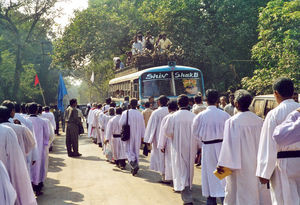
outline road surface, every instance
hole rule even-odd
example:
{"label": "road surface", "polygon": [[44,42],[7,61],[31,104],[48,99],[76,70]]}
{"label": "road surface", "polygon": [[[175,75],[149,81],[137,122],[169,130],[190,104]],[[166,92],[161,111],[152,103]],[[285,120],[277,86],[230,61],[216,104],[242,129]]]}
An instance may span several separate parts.
{"label": "road surface", "polygon": [[[161,178],[158,173],[149,170],[150,157],[145,157],[140,154],[140,169],[138,174],[134,177],[131,175],[129,166],[127,165],[126,170],[121,170],[113,164],[107,162],[100,148],[96,145],[92,143],[90,139],[85,136],[81,136],[79,140],[79,150],[82,155],[80,158],[68,158],[65,146],[65,135],[57,137],[52,151],[49,156],[49,170],[43,191],[45,193],[37,199],[39,205],[63,205],[67,204],[78,205],[166,205],[178,205],[183,204],[179,193],[174,193],[171,186],[159,183]],[[201,195],[201,168],[195,167],[195,173],[193,191],[193,196],[195,201],[195,205],[205,204],[205,199]]]}

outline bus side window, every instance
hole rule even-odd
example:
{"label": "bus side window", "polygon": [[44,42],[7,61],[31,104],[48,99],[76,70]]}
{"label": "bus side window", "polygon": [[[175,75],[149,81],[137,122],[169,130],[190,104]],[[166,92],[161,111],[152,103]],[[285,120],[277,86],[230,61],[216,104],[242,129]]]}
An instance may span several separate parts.
{"label": "bus side window", "polygon": [[277,103],[275,100],[267,100],[265,109],[264,114],[264,116],[266,116],[270,110],[274,109],[278,104]]}
{"label": "bus side window", "polygon": [[264,110],[265,101],[262,99],[256,99],[254,102],[253,106],[255,114],[258,115],[258,116],[263,118],[264,116],[264,112],[265,108]]}

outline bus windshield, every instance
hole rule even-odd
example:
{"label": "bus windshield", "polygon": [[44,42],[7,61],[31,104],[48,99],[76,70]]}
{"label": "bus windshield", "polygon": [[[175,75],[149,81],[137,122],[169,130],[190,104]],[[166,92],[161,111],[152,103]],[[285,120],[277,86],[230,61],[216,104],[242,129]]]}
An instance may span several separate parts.
{"label": "bus windshield", "polygon": [[[142,89],[142,97],[147,98],[151,96],[158,97],[161,95],[172,96],[177,96],[181,94],[191,95],[195,95],[201,91],[201,80],[199,71],[170,71],[168,72],[146,73],[141,77],[142,83],[141,87]],[[175,90],[174,88],[175,85]]]}

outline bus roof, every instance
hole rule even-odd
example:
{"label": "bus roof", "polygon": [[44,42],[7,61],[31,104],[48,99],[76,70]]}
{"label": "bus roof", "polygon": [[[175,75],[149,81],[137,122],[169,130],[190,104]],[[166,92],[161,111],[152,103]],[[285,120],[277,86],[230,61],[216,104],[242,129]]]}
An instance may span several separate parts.
{"label": "bus roof", "polygon": [[[140,77],[143,73],[150,72],[162,72],[171,71],[171,68],[173,67],[170,67],[167,65],[163,66],[153,67],[146,69],[142,70],[134,73],[123,76],[116,78],[113,79],[109,81],[109,84],[114,84],[126,81],[129,81],[134,80]],[[173,68],[172,71],[180,71],[184,70],[189,71],[199,71],[199,69],[191,67],[179,65],[176,65],[174,70]]]}

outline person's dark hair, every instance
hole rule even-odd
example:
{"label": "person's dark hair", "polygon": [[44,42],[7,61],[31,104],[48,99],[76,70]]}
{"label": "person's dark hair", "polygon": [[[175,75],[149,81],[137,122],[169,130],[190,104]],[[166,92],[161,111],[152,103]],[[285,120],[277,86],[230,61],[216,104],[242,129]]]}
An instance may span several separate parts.
{"label": "person's dark hair", "polygon": [[50,111],[50,107],[46,106],[45,105],[44,110],[45,112],[49,112]]}
{"label": "person's dark hair", "polygon": [[183,94],[182,94],[178,96],[177,102],[180,108],[181,107],[187,107],[189,104],[189,99],[187,95]]}
{"label": "person's dark hair", "polygon": [[159,103],[160,101],[161,106],[167,106],[167,104],[169,100],[170,99],[165,96],[165,95],[161,95],[158,99]]}
{"label": "person's dark hair", "polygon": [[131,99],[130,104],[131,108],[134,109],[137,107],[138,103],[137,99]]}
{"label": "person's dark hair", "polygon": [[73,104],[77,103],[77,99],[74,98],[70,100],[70,106],[75,105]]}
{"label": "person's dark hair", "polygon": [[195,102],[193,97],[190,97],[189,99],[189,103],[190,102],[194,104]]}
{"label": "person's dark hair", "polygon": [[7,107],[7,109],[8,109],[10,113],[14,110],[15,110],[15,104],[13,102],[9,100],[4,100],[6,101],[3,101],[1,105]]}
{"label": "person's dark hair", "polygon": [[206,97],[208,104],[212,105],[217,103],[219,99],[218,91],[214,89],[208,89],[206,92]]}
{"label": "person's dark hair", "polygon": [[38,114],[41,114],[43,110],[43,106],[39,104],[37,105],[38,107]]}
{"label": "person's dark hair", "polygon": [[112,107],[110,107],[108,111],[110,116],[116,115],[115,114],[115,109]]}
{"label": "person's dark hair", "polygon": [[123,111],[124,110],[120,107],[117,107],[116,109],[116,113],[117,115],[121,115]]}
{"label": "person's dark hair", "polygon": [[37,115],[38,105],[37,104],[33,102],[34,103],[29,103],[28,106],[28,110],[29,114],[35,115],[36,113]]}
{"label": "person's dark hair", "polygon": [[109,105],[111,102],[111,98],[107,98],[106,100],[106,104]]}
{"label": "person's dark hair", "polygon": [[124,99],[124,101],[129,101],[129,96],[125,96]]}
{"label": "person's dark hair", "polygon": [[16,113],[20,113],[21,111],[21,105],[19,103],[15,103],[15,111]]}
{"label": "person's dark hair", "polygon": [[110,108],[111,107],[115,108],[116,107],[116,103],[115,102],[111,102],[110,104]]}
{"label": "person's dark hair", "polygon": [[102,108],[102,104],[97,104],[97,108],[100,109]]}
{"label": "person's dark hair", "polygon": [[26,108],[26,103],[22,103],[21,106],[21,111],[24,115],[25,114],[27,113]]}
{"label": "person's dark hair", "polygon": [[0,123],[7,122],[8,122],[8,121],[10,117],[10,113],[9,109],[5,106],[0,106]]}
{"label": "person's dark hair", "polygon": [[147,102],[144,104],[145,108],[150,108],[150,104],[151,103]]}
{"label": "person's dark hair", "polygon": [[280,96],[282,96],[284,98],[291,98],[293,95],[294,91],[294,87],[293,83],[291,79],[285,77],[281,77],[281,78],[276,79],[274,83],[273,84],[273,90],[278,92]]}
{"label": "person's dark hair", "polygon": [[201,104],[202,102],[202,96],[196,95],[194,98],[195,103],[197,104]]}
{"label": "person's dark hair", "polygon": [[27,114],[31,114],[29,112],[29,107],[30,103],[27,103],[25,106],[25,111]]}
{"label": "person's dark hair", "polygon": [[250,110],[248,109],[252,101],[252,97],[250,93],[248,91],[241,89],[239,90],[237,90],[234,95],[235,99],[235,100],[238,104],[238,110],[242,111],[243,112]]}
{"label": "person's dark hair", "polygon": [[172,111],[174,111],[178,110],[178,106],[177,102],[173,100],[174,101],[169,101],[168,104],[168,109]]}

